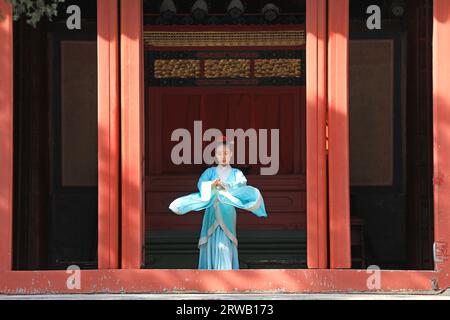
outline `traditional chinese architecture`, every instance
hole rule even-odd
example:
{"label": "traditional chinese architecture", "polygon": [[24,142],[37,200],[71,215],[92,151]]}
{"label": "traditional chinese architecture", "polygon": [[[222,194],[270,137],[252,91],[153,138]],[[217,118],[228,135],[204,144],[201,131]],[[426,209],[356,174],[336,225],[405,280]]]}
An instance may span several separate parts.
{"label": "traditional chinese architecture", "polygon": [[[22,20],[14,21],[10,4],[0,0],[0,74],[0,294],[139,292],[321,292],[378,291],[382,292],[443,290],[450,287],[448,245],[450,241],[450,92],[450,2],[446,0],[222,0],[156,0],[66,0],[54,21],[41,21],[35,29]],[[208,166],[202,162],[179,165],[171,161],[174,130],[183,128],[194,134],[196,121],[205,129],[280,130],[278,174],[260,176],[261,163],[240,165],[249,182],[263,193],[269,217],[262,222],[243,212],[238,213],[240,271],[199,271],[197,245],[202,213],[179,217],[168,211],[171,200],[194,191],[199,174]],[[80,29],[70,29],[66,22],[70,14],[66,9],[73,4],[80,8]],[[67,286],[68,269],[79,268],[80,287]],[[370,286],[368,267],[380,268],[380,286]]]}

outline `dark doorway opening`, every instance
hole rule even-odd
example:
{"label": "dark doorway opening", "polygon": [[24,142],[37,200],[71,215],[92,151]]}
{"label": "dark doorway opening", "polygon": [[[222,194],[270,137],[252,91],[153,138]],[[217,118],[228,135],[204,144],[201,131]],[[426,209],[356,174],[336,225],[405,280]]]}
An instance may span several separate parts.
{"label": "dark doorway opening", "polygon": [[[22,19],[14,23],[14,214],[13,218],[14,230],[13,266],[15,270],[64,269],[74,264],[80,268],[96,268],[97,262],[97,95],[96,1],[83,0],[62,4],[58,7],[58,16],[50,22],[43,18],[34,29]],[[68,5],[78,5],[81,10],[81,30],[68,30],[66,23]]]}
{"label": "dark doorway opening", "polygon": [[[423,0],[393,1],[372,1],[350,0],[350,145],[351,207],[352,219],[357,221],[360,226],[352,240],[357,248],[353,252],[355,267],[359,266],[359,247],[365,246],[366,265],[376,265],[384,269],[433,269],[433,175],[433,133],[432,54],[433,1]],[[381,10],[381,29],[370,30],[367,25],[367,7],[377,5]]]}
{"label": "dark doorway opening", "polygon": [[[174,1],[177,13],[171,16],[160,13],[162,1],[144,1],[145,75],[145,157],[146,161],[145,174],[146,268],[163,269],[196,269],[198,265],[198,242],[203,214],[199,212],[180,217],[170,212],[167,206],[177,197],[197,191],[196,184],[200,174],[209,166],[205,165],[174,165],[171,161],[171,150],[177,142],[171,142],[171,133],[176,129],[183,128],[193,132],[194,121],[202,121],[204,130],[215,128],[223,132],[227,129],[280,129],[280,170],[277,175],[270,177],[259,176],[259,165],[246,165],[239,167],[247,177],[249,184],[260,189],[265,199],[269,217],[266,221],[252,219],[249,213],[238,212],[237,230],[239,241],[240,268],[245,269],[297,269],[306,268],[306,116],[305,1],[273,1],[280,10],[276,19],[268,20],[261,11],[266,3],[259,1],[243,1],[244,11],[239,17],[232,17],[227,11],[228,1],[207,1],[208,15],[199,20],[191,13],[194,2]],[[299,75],[255,76],[255,60],[263,60],[272,63],[277,59],[286,63],[298,71]],[[281,37],[269,39],[264,45],[256,44],[253,36],[264,32],[281,30],[298,31],[297,44],[279,44],[286,34],[280,33]],[[152,32],[171,32],[176,31],[178,43],[153,36]],[[220,41],[208,37],[214,29],[228,34],[216,34]],[[183,27],[189,28],[196,36],[182,34]],[[248,37],[248,42],[240,42],[235,33]],[[207,69],[216,63],[218,67],[210,74]],[[198,72],[190,72],[198,66]],[[246,64],[250,66],[246,75]],[[235,66],[240,63],[242,68]]]}

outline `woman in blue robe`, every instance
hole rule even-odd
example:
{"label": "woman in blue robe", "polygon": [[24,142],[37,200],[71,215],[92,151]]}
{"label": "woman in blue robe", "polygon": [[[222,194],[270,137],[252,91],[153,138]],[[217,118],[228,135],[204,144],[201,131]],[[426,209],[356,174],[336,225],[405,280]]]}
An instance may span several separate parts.
{"label": "woman in blue robe", "polygon": [[199,269],[210,270],[234,270],[239,269],[238,250],[237,252],[238,242],[236,234],[236,208],[250,211],[258,217],[267,217],[263,199],[258,189],[247,185],[247,180],[241,171],[230,166],[230,161],[232,154],[230,147],[225,143],[216,148],[216,158],[219,163],[218,167],[211,167],[202,174],[198,182],[199,192],[176,199],[169,206],[170,210],[179,215],[183,215],[189,212],[205,210],[198,246],[200,250],[199,261]]}

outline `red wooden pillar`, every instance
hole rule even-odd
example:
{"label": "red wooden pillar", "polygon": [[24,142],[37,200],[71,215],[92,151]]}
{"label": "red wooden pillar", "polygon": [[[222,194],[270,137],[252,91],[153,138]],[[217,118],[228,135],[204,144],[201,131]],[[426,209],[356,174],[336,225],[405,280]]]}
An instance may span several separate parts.
{"label": "red wooden pillar", "polygon": [[119,269],[119,159],[120,155],[119,142],[119,83],[118,16],[118,5],[117,0],[97,0],[98,23],[98,35],[97,39],[98,47],[98,177],[99,181],[98,186],[99,195],[98,200],[98,269]]}
{"label": "red wooden pillar", "polygon": [[349,0],[333,0],[328,2],[328,15],[329,19],[328,32],[328,113],[329,139],[329,232],[330,268],[351,268],[350,218],[349,165],[349,141],[348,96],[348,74]]}
{"label": "red wooden pillar", "polygon": [[450,56],[450,1],[446,0],[434,0],[434,23],[433,46],[433,81],[434,113],[434,189],[435,229],[436,269],[444,271],[447,275],[446,280],[447,285],[450,285],[448,274],[450,270],[450,254],[449,250],[450,240],[450,89],[450,66],[448,59]]}
{"label": "red wooden pillar", "polygon": [[326,0],[307,0],[306,6],[307,62],[307,126],[307,257],[308,269],[328,268],[327,251],[327,190],[326,179],[327,175],[326,168],[326,108],[327,100],[326,83],[327,79],[326,68],[327,57],[326,20]]}
{"label": "red wooden pillar", "polygon": [[12,235],[13,207],[12,202],[13,198],[13,35],[12,12],[11,5],[7,4],[4,0],[0,0],[0,11],[4,18],[0,20],[0,103],[0,240],[0,271],[7,271],[12,269],[12,251],[13,245]]}
{"label": "red wooden pillar", "polygon": [[122,165],[122,269],[137,269],[141,267],[142,259],[144,231],[143,217],[144,213],[143,188],[143,161],[144,157],[143,138],[144,127],[143,122],[143,107],[144,103],[143,84],[143,15],[142,0],[127,0],[121,2],[121,111]]}

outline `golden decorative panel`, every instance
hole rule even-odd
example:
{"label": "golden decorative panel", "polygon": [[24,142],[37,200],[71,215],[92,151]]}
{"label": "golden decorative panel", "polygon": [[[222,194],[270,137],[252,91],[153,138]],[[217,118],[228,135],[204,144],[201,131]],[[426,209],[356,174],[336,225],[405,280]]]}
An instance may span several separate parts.
{"label": "golden decorative panel", "polygon": [[150,87],[177,87],[200,86],[236,86],[240,85],[249,86],[305,86],[305,48],[286,48],[275,50],[260,49],[244,50],[185,50],[181,49],[177,51],[171,50],[157,50],[148,47],[145,53],[145,74],[146,84]]}
{"label": "golden decorative panel", "polygon": [[176,32],[144,31],[144,44],[150,46],[163,47],[177,46],[182,47],[202,47],[225,46],[301,46],[306,44],[305,33],[304,29],[294,31],[258,31],[236,32]]}
{"label": "golden decorative panel", "polygon": [[204,74],[205,78],[249,78],[251,74],[251,61],[247,59],[219,59],[217,60],[205,60],[204,70]]}
{"label": "golden decorative panel", "polygon": [[254,74],[256,78],[260,78],[279,77],[283,78],[292,77],[301,77],[301,59],[255,59]]}
{"label": "golden decorative panel", "polygon": [[200,77],[200,61],[191,59],[175,59],[163,60],[155,60],[154,65],[154,77],[159,79],[170,78],[184,78],[182,79],[191,78],[196,78]]}

